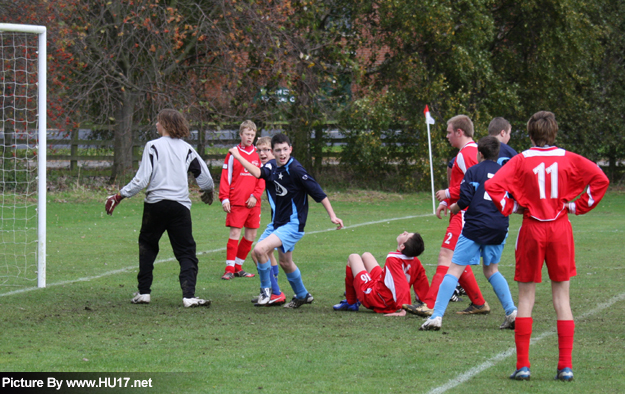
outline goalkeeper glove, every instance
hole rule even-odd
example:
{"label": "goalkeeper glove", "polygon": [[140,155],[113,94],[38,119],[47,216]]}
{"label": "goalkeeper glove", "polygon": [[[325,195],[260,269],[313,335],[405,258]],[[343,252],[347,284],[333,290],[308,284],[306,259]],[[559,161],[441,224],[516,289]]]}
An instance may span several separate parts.
{"label": "goalkeeper glove", "polygon": [[201,200],[206,204],[210,205],[213,203],[214,195],[214,189],[210,189],[212,190],[204,190],[201,196]]}
{"label": "goalkeeper glove", "polygon": [[115,208],[121,201],[124,197],[119,193],[117,193],[117,194],[109,196],[106,201],[105,205],[105,209],[108,215],[112,215],[113,212]]}

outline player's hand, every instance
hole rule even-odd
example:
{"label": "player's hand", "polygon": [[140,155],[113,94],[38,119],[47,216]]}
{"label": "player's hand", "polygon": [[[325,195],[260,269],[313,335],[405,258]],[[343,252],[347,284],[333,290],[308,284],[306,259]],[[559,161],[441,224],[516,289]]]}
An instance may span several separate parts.
{"label": "player's hand", "polygon": [[213,203],[214,197],[214,189],[209,189],[211,190],[206,190],[202,191],[201,198],[202,201],[206,204],[210,205]]}
{"label": "player's hand", "polygon": [[239,152],[237,147],[236,146],[234,147],[230,149],[229,148],[229,153],[234,156],[237,157],[238,154],[239,156]]}
{"label": "player's hand", "polygon": [[449,208],[449,211],[450,209],[451,213],[456,214],[461,211],[457,203],[453,203]]}
{"label": "player's hand", "polygon": [[109,196],[106,201],[105,204],[105,209],[108,215],[112,215],[115,208],[121,201],[124,197],[119,193],[117,193],[117,194]]}
{"label": "player's hand", "polygon": [[222,208],[226,213],[230,213],[231,209],[231,207],[229,201],[223,201],[222,204]]}
{"label": "player's hand", "polygon": [[444,210],[444,215],[447,216],[447,210],[448,208],[446,204],[439,204],[439,205],[436,210],[436,214],[437,218],[442,219],[441,212],[442,211]]}
{"label": "player's hand", "polygon": [[251,208],[250,209],[256,206],[257,202],[257,199],[254,197],[256,196],[251,195],[246,202],[246,204],[247,208]]}
{"label": "player's hand", "polygon": [[446,194],[446,190],[440,190],[436,192],[436,197],[439,202],[440,202],[444,201],[447,197]]}
{"label": "player's hand", "polygon": [[406,311],[402,309],[400,311],[392,313],[384,314],[384,316],[406,316]]}
{"label": "player's hand", "polygon": [[568,212],[569,213],[577,215],[576,214],[576,206],[575,202],[569,202],[564,204]]}
{"label": "player's hand", "polygon": [[340,218],[336,217],[332,218],[331,219],[332,223],[333,223],[338,225],[337,230],[339,230],[343,228],[344,226],[343,222]]}

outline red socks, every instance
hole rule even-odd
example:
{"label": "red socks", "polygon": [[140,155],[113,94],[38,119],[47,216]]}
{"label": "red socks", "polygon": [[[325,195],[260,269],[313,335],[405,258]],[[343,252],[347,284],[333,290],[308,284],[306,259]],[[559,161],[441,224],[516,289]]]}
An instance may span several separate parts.
{"label": "red socks", "polygon": [[575,324],[573,320],[557,320],[557,327],[558,341],[559,353],[558,370],[565,368],[572,368],[572,354],[574,338]]}
{"label": "red socks", "polygon": [[226,268],[225,272],[229,272],[234,273],[234,269],[235,261],[236,256],[239,242],[235,239],[228,239],[226,254],[227,252],[226,261]]}
{"label": "red socks", "polygon": [[243,237],[238,244],[238,248],[236,253],[235,268],[235,272],[238,272],[242,270],[242,265],[249,253],[252,247],[253,241],[250,241]]}
{"label": "red socks", "polygon": [[463,287],[467,294],[473,304],[480,306],[485,304],[485,301],[479,288],[472,270],[470,266],[467,266],[462,274],[459,279],[459,284]]}
{"label": "red socks", "polygon": [[424,300],[421,300],[429,307],[427,308],[433,309],[435,304],[440,285],[442,282],[447,272],[449,267],[444,266],[440,265],[441,266],[437,266],[436,272],[432,279],[432,284],[431,282],[430,288]]}
{"label": "red socks", "polygon": [[346,266],[345,286],[346,292],[346,299],[349,304],[355,304],[357,301],[357,297],[355,289],[353,284],[354,280],[353,272],[350,266]]}
{"label": "red socks", "polygon": [[[572,354],[574,338],[575,324],[573,320],[557,320],[557,326],[559,353],[558,370],[565,368],[572,368]],[[515,339],[517,354],[517,363],[516,368],[526,367],[530,367],[529,356],[529,349],[532,330],[533,319],[530,317],[522,318],[517,316],[515,324]]]}
{"label": "red socks", "polygon": [[529,356],[529,350],[532,331],[533,319],[530,317],[517,317],[515,323],[515,339],[517,355],[517,361],[516,368],[517,370],[523,367],[530,367]]}

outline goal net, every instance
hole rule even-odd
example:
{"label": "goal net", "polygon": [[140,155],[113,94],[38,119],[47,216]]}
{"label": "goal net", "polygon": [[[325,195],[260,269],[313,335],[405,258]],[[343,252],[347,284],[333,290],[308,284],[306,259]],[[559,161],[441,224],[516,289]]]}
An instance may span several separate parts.
{"label": "goal net", "polygon": [[46,282],[46,93],[46,28],[39,26],[0,24],[0,213],[0,286],[5,290],[36,286],[45,288]]}

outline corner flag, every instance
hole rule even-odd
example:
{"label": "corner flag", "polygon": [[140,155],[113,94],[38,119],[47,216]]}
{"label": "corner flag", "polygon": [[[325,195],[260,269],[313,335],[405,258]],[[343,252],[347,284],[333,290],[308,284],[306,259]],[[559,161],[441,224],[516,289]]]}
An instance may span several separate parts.
{"label": "corner flag", "polygon": [[426,124],[435,124],[435,122],[434,118],[431,117],[430,112],[428,106],[427,104],[424,110],[424,112],[426,119]]}
{"label": "corner flag", "polygon": [[430,125],[436,124],[433,117],[431,117],[429,109],[427,103],[424,110],[426,121],[428,136],[429,158],[430,169],[431,181],[432,194],[433,214],[435,214],[436,210],[435,200],[434,185],[433,167],[432,158],[432,149],[430,131]]}

